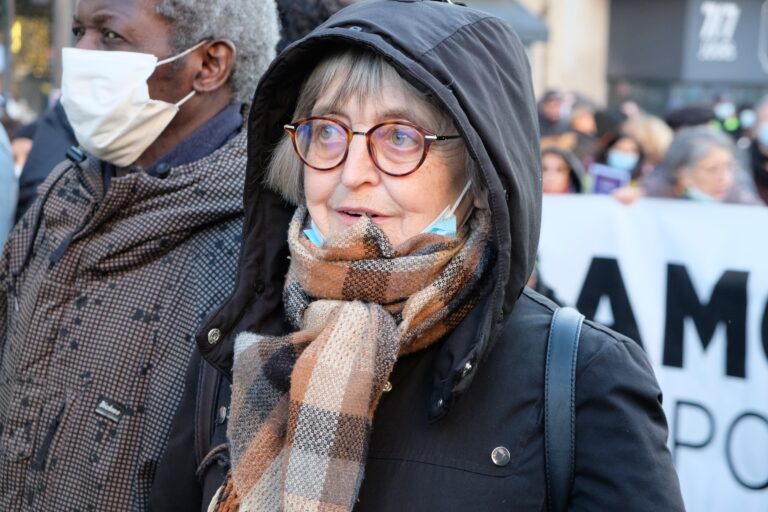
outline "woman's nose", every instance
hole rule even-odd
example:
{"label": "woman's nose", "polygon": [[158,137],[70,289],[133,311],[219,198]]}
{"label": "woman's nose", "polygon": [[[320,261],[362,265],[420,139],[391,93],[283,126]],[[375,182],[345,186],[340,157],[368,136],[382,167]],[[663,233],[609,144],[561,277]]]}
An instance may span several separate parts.
{"label": "woman's nose", "polygon": [[349,146],[347,157],[343,163],[341,171],[341,181],[348,189],[354,189],[366,184],[373,185],[380,183],[381,178],[380,173],[376,167],[366,145],[365,137],[361,136],[353,136]]}

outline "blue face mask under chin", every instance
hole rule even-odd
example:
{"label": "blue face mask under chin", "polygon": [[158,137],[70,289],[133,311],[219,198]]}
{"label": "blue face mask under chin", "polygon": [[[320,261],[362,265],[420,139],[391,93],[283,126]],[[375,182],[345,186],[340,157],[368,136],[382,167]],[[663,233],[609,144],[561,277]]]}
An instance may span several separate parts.
{"label": "blue face mask under chin", "polygon": [[447,206],[433,222],[424,229],[421,233],[430,233],[455,238],[458,229],[457,220],[455,213],[464,198],[471,187],[473,181],[469,180],[453,205]]}
{"label": "blue face mask under chin", "polygon": [[[472,181],[469,180],[453,205],[448,206],[437,216],[435,220],[426,227],[421,233],[430,233],[448,237],[455,238],[457,231],[457,220],[455,212],[471,187]],[[325,241],[325,238],[316,225],[314,220],[310,219],[310,227],[302,232],[312,243],[318,247],[322,247]]]}
{"label": "blue face mask under chin", "polygon": [[310,219],[310,227],[304,230],[303,232],[308,239],[315,245],[321,248],[325,241],[325,237],[324,236],[317,227],[314,221]]}
{"label": "blue face mask under chin", "polygon": [[686,196],[690,199],[695,201],[704,202],[717,202],[714,198],[702,191],[698,188],[694,186],[690,186],[686,188]]}

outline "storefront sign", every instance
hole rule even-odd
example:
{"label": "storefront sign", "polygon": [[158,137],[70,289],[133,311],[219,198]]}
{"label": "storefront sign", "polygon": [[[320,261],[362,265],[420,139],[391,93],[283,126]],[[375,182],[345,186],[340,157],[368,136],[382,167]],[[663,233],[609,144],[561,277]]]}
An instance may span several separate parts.
{"label": "storefront sign", "polygon": [[765,12],[766,0],[612,0],[611,5],[609,57],[608,75],[612,78],[757,85],[764,85],[768,79],[768,16]]}

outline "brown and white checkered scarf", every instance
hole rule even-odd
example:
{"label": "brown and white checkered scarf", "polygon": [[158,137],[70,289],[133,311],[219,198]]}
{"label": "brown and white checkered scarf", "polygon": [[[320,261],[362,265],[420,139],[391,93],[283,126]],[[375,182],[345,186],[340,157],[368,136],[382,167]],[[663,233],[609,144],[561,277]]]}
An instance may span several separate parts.
{"label": "brown and white checkered scarf", "polygon": [[330,237],[320,249],[301,233],[307,218],[306,208],[299,207],[288,230],[291,264],[284,291],[285,312],[298,331],[278,338],[243,332],[236,340],[231,413],[228,431],[233,468],[210,508],[220,511],[352,511],[361,485],[373,415],[397,357],[421,350],[455,328],[476,303],[483,273],[489,262],[490,219],[487,210],[477,210],[455,239],[423,233],[394,248],[380,228],[366,217],[337,235]]}

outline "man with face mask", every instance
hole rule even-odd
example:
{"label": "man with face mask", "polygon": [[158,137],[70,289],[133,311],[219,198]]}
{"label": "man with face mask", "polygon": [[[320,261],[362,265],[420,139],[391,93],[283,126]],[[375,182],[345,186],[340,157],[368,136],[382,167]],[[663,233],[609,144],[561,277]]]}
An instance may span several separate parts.
{"label": "man with face mask", "polygon": [[63,50],[62,103],[79,144],[42,184],[37,200],[14,230],[0,264],[0,510],[146,510],[148,496],[182,391],[195,328],[231,290],[242,227],[242,194],[246,164],[245,102],[249,101],[256,82],[272,58],[280,34],[274,0],[79,0],[73,23],[76,47]]}

